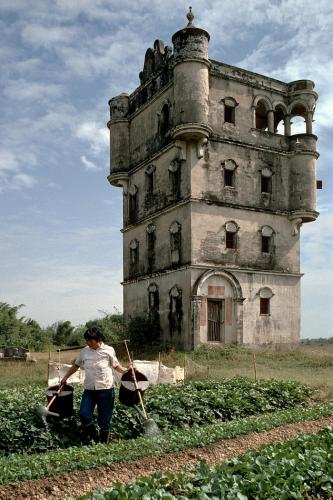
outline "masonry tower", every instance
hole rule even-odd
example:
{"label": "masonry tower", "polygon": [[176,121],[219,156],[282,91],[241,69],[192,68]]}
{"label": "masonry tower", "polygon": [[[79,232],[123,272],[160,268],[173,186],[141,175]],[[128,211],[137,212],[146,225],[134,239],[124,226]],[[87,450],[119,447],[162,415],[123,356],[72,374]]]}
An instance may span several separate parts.
{"label": "masonry tower", "polygon": [[[139,86],[131,95],[123,94],[110,100],[111,165],[109,183],[123,188],[124,316],[149,315],[158,321],[163,342],[187,349],[193,349],[204,343],[254,345],[297,344],[300,334],[300,229],[302,224],[315,221],[318,215],[316,208],[316,136],[312,134],[312,124],[317,95],[312,81],[302,80],[287,83],[216,61],[208,59],[209,33],[194,26],[192,12],[190,7],[187,26],[172,36],[173,49],[156,40],[153,47],[147,50]],[[294,133],[292,120],[297,116],[304,118],[304,131]]]}

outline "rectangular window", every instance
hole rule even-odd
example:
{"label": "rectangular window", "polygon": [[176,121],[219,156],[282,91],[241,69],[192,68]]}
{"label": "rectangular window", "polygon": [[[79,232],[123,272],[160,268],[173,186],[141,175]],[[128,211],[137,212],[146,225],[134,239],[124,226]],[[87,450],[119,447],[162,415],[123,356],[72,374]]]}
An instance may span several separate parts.
{"label": "rectangular window", "polygon": [[147,246],[148,268],[148,272],[152,272],[155,266],[155,236],[154,232],[152,232],[147,234]]}
{"label": "rectangular window", "polygon": [[264,253],[269,253],[270,251],[270,237],[268,236],[263,236],[262,234],[261,241],[261,251]]}
{"label": "rectangular window", "polygon": [[224,185],[227,186],[234,186],[234,172],[235,171],[231,170],[224,169]]}
{"label": "rectangular window", "polygon": [[150,172],[152,173],[146,173],[147,177],[147,194],[151,196],[153,195],[154,191],[154,172]]}
{"label": "rectangular window", "polygon": [[234,107],[226,105],[224,107],[224,121],[230,123],[235,123],[235,120]]}
{"label": "rectangular window", "polygon": [[138,247],[134,248],[130,248],[130,276],[132,277],[138,274]]}
{"label": "rectangular window", "polygon": [[210,341],[220,342],[222,335],[221,336],[223,326],[224,318],[224,300],[208,300],[207,303],[208,328],[207,333],[207,340]]}
{"label": "rectangular window", "polygon": [[262,298],[261,296],[260,301],[260,315],[269,315],[270,313],[270,299],[268,298]]}
{"label": "rectangular window", "polygon": [[232,232],[226,231],[226,248],[229,249],[235,249],[236,247],[236,233]]}
{"label": "rectangular window", "polygon": [[129,197],[129,222],[132,223],[137,221],[138,212],[137,193],[133,194],[130,194]]}
{"label": "rectangular window", "polygon": [[180,190],[181,182],[180,173],[180,169],[179,167],[176,171],[170,172],[169,171],[170,181],[171,195],[174,200],[179,200],[180,198]]}
{"label": "rectangular window", "polygon": [[271,193],[271,178],[262,175],[261,178],[261,192],[264,193]]}

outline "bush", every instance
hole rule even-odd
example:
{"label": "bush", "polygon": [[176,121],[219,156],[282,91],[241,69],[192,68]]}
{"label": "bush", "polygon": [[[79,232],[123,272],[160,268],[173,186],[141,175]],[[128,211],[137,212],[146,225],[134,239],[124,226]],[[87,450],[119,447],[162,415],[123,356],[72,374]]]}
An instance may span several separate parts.
{"label": "bush", "polygon": [[127,331],[128,339],[130,340],[131,346],[137,348],[150,346],[157,347],[160,345],[160,329],[159,318],[156,316],[135,316],[128,319],[127,326]]}

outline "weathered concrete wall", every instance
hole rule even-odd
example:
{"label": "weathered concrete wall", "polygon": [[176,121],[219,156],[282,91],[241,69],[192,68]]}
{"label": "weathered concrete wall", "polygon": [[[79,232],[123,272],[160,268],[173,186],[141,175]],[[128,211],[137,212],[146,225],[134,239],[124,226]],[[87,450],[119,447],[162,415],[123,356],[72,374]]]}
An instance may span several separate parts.
{"label": "weathered concrete wall", "polygon": [[[136,165],[141,161],[143,161],[161,148],[166,139],[164,136],[160,138],[159,131],[159,118],[164,104],[173,102],[173,87],[168,87],[162,91],[150,101],[139,109],[131,118],[130,123],[130,157],[131,165]],[[172,125],[170,122],[170,129]]]}
{"label": "weathered concrete wall", "polygon": [[[244,320],[243,327],[243,344],[295,344],[299,342],[300,332],[300,276],[288,276],[269,274],[243,273],[235,272],[242,286],[244,297],[245,297],[243,315]],[[270,303],[270,315],[260,315],[259,294],[259,290],[263,287],[267,287],[271,289],[273,293]]]}
{"label": "weathered concrete wall", "polygon": [[130,252],[130,244],[131,240],[136,239],[139,243],[139,274],[146,274],[148,270],[147,237],[147,228],[149,224],[154,224],[155,228],[155,261],[154,272],[163,271],[174,267],[171,257],[170,236],[170,227],[174,222],[178,222],[180,226],[181,236],[181,246],[179,266],[189,264],[191,259],[190,246],[188,243],[191,239],[190,206],[187,204],[159,215],[158,217],[152,218],[134,226],[124,232],[123,248],[124,252],[123,260],[124,264],[124,279],[128,279],[130,266],[129,262]]}
{"label": "weathered concrete wall", "polygon": [[[191,188],[192,197],[202,197],[214,202],[229,203],[246,207],[282,211],[287,211],[289,206],[290,172],[289,158],[274,152],[248,148],[240,145],[219,142],[212,140],[208,142],[206,156],[199,160],[194,158],[192,169]],[[236,165],[234,177],[235,187],[224,186],[224,163],[231,159]],[[261,173],[265,168],[271,171],[271,194],[261,194]]]}
{"label": "weathered concrete wall", "polygon": [[[226,274],[223,268],[214,267],[209,271],[202,268],[192,269],[191,282],[193,292],[200,277],[210,272],[212,274],[200,287],[198,292],[200,296],[199,315],[199,337],[197,346],[207,342],[208,321],[207,314],[207,299],[224,300],[224,323],[222,329],[222,343],[229,344],[262,345],[289,344],[293,345],[299,343],[300,329],[300,275],[286,275],[275,273],[248,272],[230,269]],[[270,299],[270,314],[260,314],[260,292],[264,289],[270,291],[272,295]],[[233,276],[241,292],[235,288],[234,284],[225,275]],[[240,292],[243,299],[239,300]]]}
{"label": "weathered concrete wall", "polygon": [[[300,261],[299,256],[300,247],[299,234],[292,235],[292,225],[287,217],[272,214],[253,211],[249,211],[200,203],[193,203],[191,214],[192,240],[192,255],[191,260],[194,265],[200,264],[261,269],[289,272],[299,272]],[[226,235],[225,224],[230,221],[234,221],[239,228],[236,234],[236,249],[226,249]],[[273,228],[272,243],[272,250],[268,253],[262,253],[261,248],[261,229],[264,225]]]}
{"label": "weathered concrete wall", "polygon": [[[130,225],[129,214],[129,197],[132,189],[137,188],[137,213],[136,222],[149,216],[162,209],[168,207],[177,201],[172,190],[172,186],[170,170],[174,165],[179,170],[180,184],[180,199],[186,199],[190,194],[190,175],[184,159],[182,159],[182,154],[180,148],[175,145],[171,145],[162,154],[151,157],[149,161],[142,164],[134,170],[129,179],[128,188],[124,202],[125,226]],[[146,172],[148,167],[153,167],[154,171],[154,190],[151,196],[147,191],[147,176]]]}
{"label": "weathered concrete wall", "polygon": [[[132,282],[124,285],[124,308],[125,316],[147,315],[149,311],[148,300],[148,286],[153,283],[157,285],[159,294],[159,313],[161,329],[161,337],[164,343],[172,343],[180,348],[190,349],[191,340],[191,318],[189,313],[191,309],[190,304],[190,270],[187,269],[183,270],[174,270],[159,276],[158,275]],[[169,319],[170,305],[170,291],[175,285],[182,291],[182,336],[174,335],[170,337]]]}

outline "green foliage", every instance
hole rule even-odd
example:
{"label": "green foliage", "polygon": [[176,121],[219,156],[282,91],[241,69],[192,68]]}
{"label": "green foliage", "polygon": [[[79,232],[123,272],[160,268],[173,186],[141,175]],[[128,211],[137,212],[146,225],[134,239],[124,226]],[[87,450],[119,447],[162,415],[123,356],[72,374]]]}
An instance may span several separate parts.
{"label": "green foliage", "polygon": [[86,322],[86,327],[97,326],[101,329],[106,342],[111,342],[120,339],[124,338],[124,331],[125,333],[123,315],[121,314],[111,314],[103,313],[106,315],[101,319],[97,319],[90,321]]}
{"label": "green foliage", "polygon": [[140,479],[133,483],[125,485],[118,483],[105,493],[100,492],[83,496],[82,499],[109,500],[119,498],[126,500],[145,498],[150,500],[165,499],[190,499],[227,498],[231,500],[261,499],[284,500],[293,498],[301,500],[312,496],[316,498],[332,498],[333,484],[333,462],[332,458],[333,440],[333,428],[327,428],[315,435],[308,434],[281,444],[275,444],[262,447],[259,451],[249,452],[212,469],[204,462],[200,463],[195,470],[182,472],[176,474],[170,473],[163,475],[156,473],[152,476]]}
{"label": "green foliage", "polygon": [[159,320],[157,315],[147,316],[138,316],[130,317],[127,323],[127,334],[132,346],[136,348],[142,348],[142,346],[153,346],[158,347],[160,344],[160,329]]}
{"label": "green foliage", "polygon": [[301,343],[305,345],[318,345],[333,344],[333,337],[325,338],[319,337],[321,338],[308,339],[310,338],[301,339]]}
{"label": "green foliage", "polygon": [[72,326],[70,321],[60,321],[56,323],[51,327],[53,331],[53,343],[58,346],[67,345],[69,339],[74,330],[74,326]]}
{"label": "green foliage", "polygon": [[42,329],[36,321],[22,317],[18,319],[17,315],[19,311],[25,305],[12,306],[6,303],[0,303],[0,346],[7,347],[22,347],[35,350],[44,350],[51,342],[51,331]]}
{"label": "green foliage", "polygon": [[99,444],[87,447],[73,447],[63,450],[55,450],[46,452],[42,454],[25,455],[13,454],[6,457],[0,457],[0,484],[5,484],[15,481],[40,478],[77,470],[83,470],[141,458],[152,455],[158,455],[177,451],[190,447],[202,447],[220,440],[247,434],[251,432],[261,432],[289,423],[324,417],[333,415],[333,402],[312,406],[313,407],[277,411],[272,414],[232,421],[207,425],[200,427],[196,426],[191,429],[170,431],[161,436],[153,438],[140,437],[134,440],[127,440],[113,441],[108,445]]}
{"label": "green foliage", "polygon": [[[163,431],[201,426],[218,420],[227,421],[248,416],[306,404],[311,393],[311,389],[298,383],[272,380],[256,382],[243,378],[237,378],[220,382],[194,382],[178,386],[166,385],[151,386],[145,396],[147,412]],[[11,453],[24,453],[77,445],[81,442],[78,420],[76,416],[61,421],[50,418],[50,428],[52,436],[47,433],[40,418],[36,417],[33,407],[38,401],[45,405],[45,396],[42,389],[27,387],[24,388],[0,391],[0,454],[7,455]],[[140,417],[135,408],[128,408],[119,403],[115,406],[112,428],[112,437],[126,439],[138,437],[142,432],[142,425]],[[75,390],[75,407],[78,408],[82,388],[78,386]]]}

